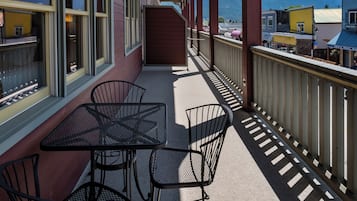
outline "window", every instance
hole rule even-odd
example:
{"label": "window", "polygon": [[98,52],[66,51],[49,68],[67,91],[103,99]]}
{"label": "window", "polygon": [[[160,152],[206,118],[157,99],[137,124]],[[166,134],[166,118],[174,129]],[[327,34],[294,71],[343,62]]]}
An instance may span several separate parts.
{"label": "window", "polygon": [[86,9],[86,1],[84,0],[66,0],[66,8],[68,8],[76,10],[85,11]]}
{"label": "window", "polygon": [[22,37],[23,35],[23,26],[15,26],[15,32],[14,36],[17,37]]}
{"label": "window", "polygon": [[47,52],[48,45],[45,41],[53,40],[52,35],[50,34],[45,22],[48,21],[51,15],[48,11],[41,11],[42,6],[33,11],[31,9],[25,10],[15,7],[20,3],[14,3],[12,7],[2,7],[0,2],[0,93],[0,125],[9,119],[45,97],[49,95],[49,88],[48,63],[51,58]]}
{"label": "window", "polygon": [[83,30],[87,29],[85,25],[86,23],[88,14],[86,11],[86,0],[66,0],[66,16],[65,20],[66,24],[65,30],[66,28],[66,75],[67,75],[66,79],[67,85],[71,83],[75,80],[84,75],[86,71],[85,70],[84,66],[87,66],[85,62],[85,50],[83,41],[87,38],[86,37]]}
{"label": "window", "polygon": [[273,16],[268,16],[268,26],[269,28],[273,27]]}
{"label": "window", "polygon": [[125,48],[127,52],[131,50],[137,46],[141,41],[140,19],[140,1],[138,0],[126,0],[125,3]]}
{"label": "window", "polygon": [[299,22],[298,24],[297,22],[297,32],[302,33],[304,33],[304,23],[303,22]]}
{"label": "window", "polygon": [[357,11],[349,11],[349,24],[352,25],[356,25],[357,23]]}
{"label": "window", "polygon": [[108,30],[108,18],[106,1],[104,0],[97,0],[96,17],[96,36],[95,41],[96,39],[96,66],[98,67],[102,64],[106,62],[108,60],[108,56],[106,52],[108,52],[108,46],[106,34],[105,30]]}
{"label": "window", "polygon": [[265,29],[266,27],[266,18],[264,15],[262,18],[262,23],[261,21],[262,25],[262,29]]}

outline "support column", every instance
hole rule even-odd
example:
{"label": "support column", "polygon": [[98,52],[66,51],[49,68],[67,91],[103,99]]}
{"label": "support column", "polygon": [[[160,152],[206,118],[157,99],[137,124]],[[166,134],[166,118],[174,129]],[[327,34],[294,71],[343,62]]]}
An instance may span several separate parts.
{"label": "support column", "polygon": [[344,51],[341,47],[340,49],[340,53],[339,58],[340,66],[345,66],[344,57]]}
{"label": "support column", "polygon": [[188,6],[187,1],[184,1],[181,9],[182,10],[182,14],[186,20],[187,23],[186,26],[189,26],[189,22],[188,11]]}
{"label": "support column", "polygon": [[202,5],[202,0],[197,0],[197,31],[202,31],[203,29],[203,24],[202,15],[203,17],[202,7],[203,3]]}
{"label": "support column", "polygon": [[252,109],[251,103],[253,100],[253,55],[249,48],[256,45],[261,45],[261,0],[242,0],[242,4],[243,30],[243,62],[242,60],[243,67],[242,71],[243,85],[243,105],[244,109],[248,110]]}
{"label": "support column", "polygon": [[[194,11],[194,0],[190,0],[190,38],[192,39],[193,37],[193,30],[195,26]],[[190,40],[190,46],[192,49],[193,45],[193,41],[194,40]]]}
{"label": "support column", "polygon": [[[202,10],[202,0],[197,0],[197,37],[198,39],[200,38],[200,34],[199,32],[203,30],[203,24],[202,15],[203,17]],[[201,55],[200,54],[200,41],[201,40],[197,40],[197,56]]]}
{"label": "support column", "polygon": [[218,0],[210,0],[209,9],[209,18],[210,36],[210,69],[213,70],[214,70],[214,41],[213,37],[218,34]]}

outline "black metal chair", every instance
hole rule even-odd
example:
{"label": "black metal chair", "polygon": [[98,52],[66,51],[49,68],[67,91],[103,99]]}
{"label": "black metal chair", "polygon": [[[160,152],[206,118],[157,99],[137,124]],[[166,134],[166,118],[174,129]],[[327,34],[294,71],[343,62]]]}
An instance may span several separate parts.
{"label": "black metal chair", "polygon": [[[141,103],[145,90],[144,88],[133,83],[127,81],[119,80],[111,80],[100,83],[93,88],[91,92],[91,98],[92,102],[97,103]],[[126,188],[126,183],[128,162],[133,162],[127,160],[130,158],[134,158],[132,153],[122,150],[120,151],[115,150],[111,151],[96,151],[96,168],[102,170],[101,175],[100,182],[104,184],[105,176],[105,171],[111,171],[116,170],[123,169],[124,184],[124,188]],[[130,115],[136,111],[131,111],[121,110],[119,114],[112,114],[121,116]],[[118,113],[118,111],[102,111],[103,113],[111,115],[112,112]],[[99,120],[104,124],[107,124],[103,118]]]}
{"label": "black metal chair", "polygon": [[[8,195],[10,201],[49,201],[40,197],[40,191],[38,167],[39,154],[34,154],[22,158],[10,161],[0,165],[0,187],[4,189]],[[130,201],[124,195],[109,187],[102,184],[96,183],[85,183],[77,189],[70,195],[64,201],[81,201],[88,200],[89,196],[90,188],[95,189],[94,197],[96,201],[106,201],[110,200],[121,201]]]}
{"label": "black metal chair", "polygon": [[122,194],[111,188],[102,184],[98,183],[91,183],[89,182],[84,184],[77,189],[63,201],[87,201],[91,200],[90,197],[90,189],[93,188],[95,193],[94,196],[93,200],[98,201],[130,201],[129,199]]}
{"label": "black metal chair", "polygon": [[192,187],[200,187],[202,194],[202,200],[209,198],[203,187],[213,182],[220,154],[226,133],[227,128],[232,124],[233,118],[233,113],[229,106],[217,104],[207,104],[186,110],[189,125],[188,132],[189,144],[188,149],[168,148],[157,149],[152,151],[149,164],[150,166],[151,191],[150,196],[154,201],[155,193],[155,189],[157,189],[157,200],[159,200],[161,189],[166,189]]}
{"label": "black metal chair", "polygon": [[26,200],[29,201],[47,201],[40,197],[40,189],[38,175],[38,161],[39,157],[38,153],[33,155],[27,156],[20,159],[10,161],[0,165],[0,171],[1,175],[0,180],[0,187],[4,189],[8,195],[10,201]]}

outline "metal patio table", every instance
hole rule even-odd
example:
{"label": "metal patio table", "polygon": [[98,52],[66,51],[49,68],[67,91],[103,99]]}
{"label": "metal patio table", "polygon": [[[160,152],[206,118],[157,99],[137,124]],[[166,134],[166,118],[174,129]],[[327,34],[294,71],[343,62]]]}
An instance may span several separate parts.
{"label": "metal patio table", "polygon": [[[153,149],[165,146],[167,141],[167,117],[166,104],[162,103],[88,103],[80,105],[73,111],[53,130],[42,140],[40,145],[42,150],[49,151],[82,151],[86,150],[90,151],[91,163],[90,182],[94,182],[95,162],[95,151],[116,150],[131,150],[135,158],[135,151],[139,149]],[[139,185],[136,170],[136,161],[135,164],[130,163],[131,168],[134,168],[134,177],[136,185],[142,198],[144,198]],[[94,199],[94,187],[89,194]],[[129,183],[129,197],[131,197],[131,186]]]}

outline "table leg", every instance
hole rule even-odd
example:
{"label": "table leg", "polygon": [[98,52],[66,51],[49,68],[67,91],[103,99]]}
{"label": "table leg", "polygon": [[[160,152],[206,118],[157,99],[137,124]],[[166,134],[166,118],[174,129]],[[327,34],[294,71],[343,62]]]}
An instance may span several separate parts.
{"label": "table leg", "polygon": [[142,199],[142,200],[147,201],[148,201],[150,197],[146,198],[145,198],[140,186],[138,178],[137,166],[136,159],[136,151],[134,150],[133,156],[133,160],[131,168],[132,166],[133,170],[134,178],[136,186],[136,187]]}
{"label": "table leg", "polygon": [[91,182],[89,195],[89,199],[90,201],[94,201],[96,200],[95,195],[95,188],[93,184],[94,184],[95,166],[94,150],[91,150],[90,153],[91,165],[90,163],[91,168],[90,173],[90,182]]}

